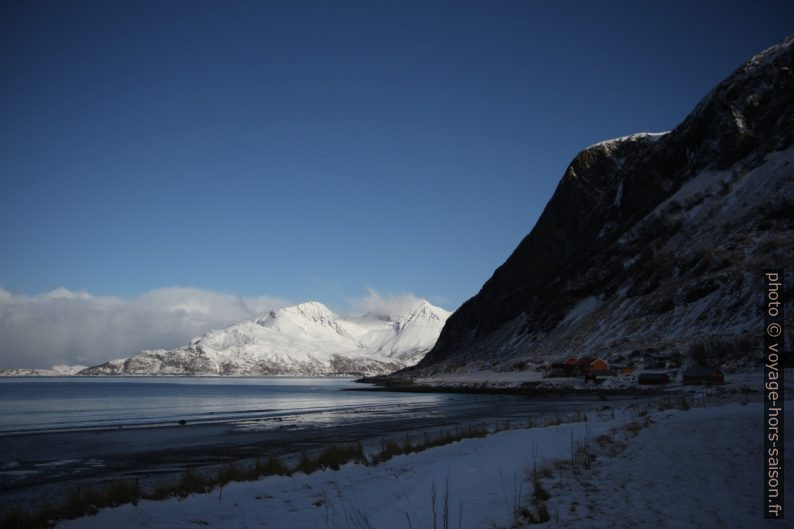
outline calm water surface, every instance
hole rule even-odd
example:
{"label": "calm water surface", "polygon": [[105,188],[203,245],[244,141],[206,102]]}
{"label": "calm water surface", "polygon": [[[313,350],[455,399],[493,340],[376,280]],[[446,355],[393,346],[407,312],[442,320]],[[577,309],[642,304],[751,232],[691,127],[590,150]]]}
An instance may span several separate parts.
{"label": "calm water surface", "polygon": [[263,377],[259,378],[205,377],[142,377],[76,378],[0,378],[0,434],[27,431],[169,425],[184,419],[190,423],[232,421],[299,414],[313,414],[417,404],[432,405],[450,399],[449,395],[342,391],[362,386],[347,377]]}

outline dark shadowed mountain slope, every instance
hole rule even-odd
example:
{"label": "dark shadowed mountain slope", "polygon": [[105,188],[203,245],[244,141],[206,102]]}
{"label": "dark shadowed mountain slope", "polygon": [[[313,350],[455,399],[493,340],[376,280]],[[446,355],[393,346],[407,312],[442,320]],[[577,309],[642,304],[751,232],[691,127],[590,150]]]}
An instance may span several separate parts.
{"label": "dark shadowed mountain slope", "polygon": [[[575,156],[534,228],[480,290],[448,319],[435,346],[417,366],[418,371],[507,366],[516,360],[545,361],[571,354],[626,355],[648,349],[687,352],[698,350],[714,354],[745,353],[759,356],[762,315],[760,305],[763,268],[794,263],[794,36],[754,57],[708,94],[676,129],[664,135],[638,134],[593,145]],[[788,280],[788,299],[794,279]]]}

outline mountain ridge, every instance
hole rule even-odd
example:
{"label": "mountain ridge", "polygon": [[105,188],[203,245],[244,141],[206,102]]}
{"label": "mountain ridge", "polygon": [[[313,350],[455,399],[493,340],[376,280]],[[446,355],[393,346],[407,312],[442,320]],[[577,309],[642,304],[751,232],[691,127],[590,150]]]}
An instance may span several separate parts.
{"label": "mountain ridge", "polygon": [[434,348],[419,363],[404,374],[454,370],[505,368],[516,362],[540,363],[573,355],[592,354],[625,360],[650,349],[688,353],[712,348],[716,359],[736,347],[751,356],[762,312],[754,309],[753,292],[760,292],[760,275],[748,272],[791,260],[794,197],[794,37],[789,37],[742,64],[731,76],[711,90],[677,128],[663,135],[638,134],[594,144],[574,156],[535,226],[474,297],[465,302],[448,320]]}
{"label": "mountain ridge", "polygon": [[312,301],[276,310],[259,317],[235,323],[221,329],[212,329],[190,341],[187,345],[169,350],[159,349],[144,350],[130,357],[116,359],[93,366],[62,366],[48,370],[6,370],[0,374],[21,376],[96,375],[222,375],[245,376],[268,375],[376,375],[389,373],[416,363],[433,345],[444,322],[450,313],[423,300],[419,300],[392,320],[386,321],[370,315],[348,318],[337,315],[320,302]]}

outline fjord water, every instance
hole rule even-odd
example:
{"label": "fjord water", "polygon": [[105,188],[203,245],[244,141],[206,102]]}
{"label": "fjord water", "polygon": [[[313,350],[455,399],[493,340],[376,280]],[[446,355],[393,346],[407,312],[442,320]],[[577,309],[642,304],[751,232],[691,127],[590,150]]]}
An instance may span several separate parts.
{"label": "fjord water", "polygon": [[66,377],[62,378],[0,378],[0,435],[15,432],[56,431],[60,430],[174,425],[183,420],[190,424],[200,423],[238,421],[297,414],[307,416],[403,404],[431,404],[446,398],[441,395],[427,395],[348,391],[362,386],[349,377],[266,377],[258,378],[208,377]]}
{"label": "fjord water", "polygon": [[592,408],[597,399],[566,398],[530,399],[520,396],[343,390],[367,388],[349,378],[308,378],[272,377],[254,378],[200,377],[78,377],[70,378],[0,378],[0,504],[23,506],[36,505],[66,491],[112,479],[134,479],[147,486],[157,486],[160,479],[177,476],[186,469],[271,457],[289,461],[303,451],[345,442],[361,442],[379,445],[384,439],[420,431],[438,432],[446,428],[475,424],[482,426],[506,419],[525,424],[536,417]]}

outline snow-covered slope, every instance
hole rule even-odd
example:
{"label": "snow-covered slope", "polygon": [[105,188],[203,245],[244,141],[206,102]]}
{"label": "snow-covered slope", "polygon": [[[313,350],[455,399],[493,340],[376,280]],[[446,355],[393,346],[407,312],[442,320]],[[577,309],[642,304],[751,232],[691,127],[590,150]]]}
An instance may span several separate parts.
{"label": "snow-covered slope", "polygon": [[[505,369],[590,355],[621,363],[641,359],[643,355],[680,353],[692,362],[739,366],[756,361],[764,316],[759,306],[764,268],[781,268],[794,261],[794,35],[752,58],[709,93],[682,123],[667,134],[638,134],[601,142],[584,149],[573,159],[536,225],[475,296],[466,302],[449,318],[435,346],[411,372],[421,376],[439,372]],[[792,293],[789,281],[784,296]]]}
{"label": "snow-covered slope", "polygon": [[271,312],[258,319],[240,322],[219,330],[212,330],[183,347],[172,350],[146,350],[130,358],[115,360],[79,371],[80,375],[125,374],[255,375],[385,374],[415,364],[434,345],[443,325],[450,313],[421,300],[402,315],[370,314],[354,318],[342,318],[319,302],[309,302]]}
{"label": "snow-covered slope", "polygon": [[76,374],[87,367],[83,365],[54,365],[48,369],[31,369],[27,368],[9,369],[0,370],[0,376],[71,376]]}

